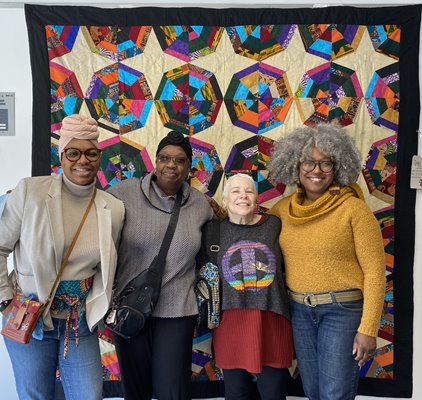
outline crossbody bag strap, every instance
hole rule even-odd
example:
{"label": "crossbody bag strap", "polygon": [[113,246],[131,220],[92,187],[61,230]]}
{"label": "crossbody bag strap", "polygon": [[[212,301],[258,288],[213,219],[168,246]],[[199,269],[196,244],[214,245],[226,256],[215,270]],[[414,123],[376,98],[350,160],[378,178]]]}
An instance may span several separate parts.
{"label": "crossbody bag strap", "polygon": [[77,240],[84,224],[94,202],[96,195],[98,189],[94,188],[93,194],[82,218],[80,222],[77,230],[74,236],[67,252],[62,260],[61,266],[57,276],[54,282],[50,292],[45,302],[45,306],[50,302],[53,295],[56,287],[64,270],[64,268],[75,246]]}
{"label": "crossbody bag strap", "polygon": [[208,238],[207,238],[210,244],[209,247],[209,255],[210,259],[209,261],[213,263],[211,264],[217,265],[218,254],[220,249],[220,228],[221,222],[217,220],[212,220],[211,224],[211,228],[208,233]]}
{"label": "crossbody bag strap", "polygon": [[[175,204],[174,204],[170,220],[161,245],[157,257],[156,255],[157,262],[153,262],[150,269],[158,274],[162,275],[164,270],[166,259],[167,254],[174,234],[178,219],[180,211],[182,199],[182,187],[178,192],[176,198]],[[156,266],[156,268],[152,267]]]}

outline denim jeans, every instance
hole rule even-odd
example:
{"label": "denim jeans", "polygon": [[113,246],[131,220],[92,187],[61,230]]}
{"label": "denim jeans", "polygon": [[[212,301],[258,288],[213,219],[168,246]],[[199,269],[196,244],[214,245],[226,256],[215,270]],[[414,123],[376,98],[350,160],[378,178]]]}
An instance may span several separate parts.
{"label": "denim jeans", "polygon": [[359,366],[352,353],[354,340],[361,318],[363,304],[362,300],[322,305],[312,307],[290,300],[294,341],[299,370],[302,380],[305,393],[310,400],[351,400],[355,398],[359,379]]}
{"label": "denim jeans", "polygon": [[97,400],[102,399],[102,370],[98,337],[96,331],[91,333],[84,318],[79,327],[79,345],[75,346],[75,334],[72,328],[69,329],[69,348],[67,358],[63,358],[64,344],[65,320],[53,318],[54,330],[50,331],[44,331],[44,336],[42,340],[32,338],[28,344],[20,344],[4,337],[5,344],[11,360],[15,378],[17,392],[20,400],[54,400],[55,394],[56,370],[59,369],[66,400]]}

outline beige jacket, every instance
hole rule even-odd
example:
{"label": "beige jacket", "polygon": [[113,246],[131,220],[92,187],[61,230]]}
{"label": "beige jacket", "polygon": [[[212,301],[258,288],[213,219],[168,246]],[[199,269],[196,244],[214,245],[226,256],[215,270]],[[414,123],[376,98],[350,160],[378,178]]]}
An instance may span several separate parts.
{"label": "beige jacket", "polygon": [[[20,287],[26,296],[31,293],[36,294],[40,301],[45,301],[60,268],[63,255],[64,239],[61,192],[62,188],[62,175],[23,178],[8,196],[6,205],[0,220],[0,301],[10,299],[13,295],[13,286],[12,281],[17,278]],[[94,204],[97,215],[101,261],[94,276],[94,282],[86,300],[86,315],[88,325],[92,331],[95,326],[103,317],[109,306],[117,259],[116,245],[119,239],[124,219],[124,207],[122,202],[111,195],[98,189]],[[44,313],[44,329],[52,329],[52,322],[48,307]],[[7,258],[13,251],[14,271],[8,277],[7,264]]]}

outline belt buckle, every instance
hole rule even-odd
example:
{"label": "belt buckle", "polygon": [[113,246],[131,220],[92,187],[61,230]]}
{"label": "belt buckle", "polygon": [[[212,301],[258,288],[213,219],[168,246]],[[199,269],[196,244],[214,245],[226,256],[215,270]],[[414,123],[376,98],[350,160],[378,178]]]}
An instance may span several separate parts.
{"label": "belt buckle", "polygon": [[305,293],[302,302],[307,306],[312,307],[316,307],[316,304],[312,304],[311,299],[316,297],[315,296],[313,293]]}

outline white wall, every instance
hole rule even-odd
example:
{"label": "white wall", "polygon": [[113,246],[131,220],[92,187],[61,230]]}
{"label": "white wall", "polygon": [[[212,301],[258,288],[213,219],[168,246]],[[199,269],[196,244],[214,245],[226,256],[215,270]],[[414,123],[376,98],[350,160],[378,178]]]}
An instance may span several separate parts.
{"label": "white wall", "polygon": [[[0,92],[16,92],[15,115],[16,136],[10,137],[0,137],[0,194],[14,187],[19,179],[25,176],[30,176],[31,170],[31,113],[27,111],[32,109],[32,88],[27,33],[22,3],[13,0],[6,3],[0,3],[0,52],[2,61],[0,65]],[[415,294],[414,338],[419,338],[414,344],[414,358],[413,379],[414,387],[412,399],[422,399],[422,346],[420,338],[422,334],[422,291],[415,290],[422,287],[422,270],[417,269],[422,265],[422,190],[418,191],[416,205],[416,227],[414,273],[414,280]],[[16,400],[17,396],[13,384],[14,380],[9,359],[4,346],[3,339],[0,339],[0,399],[5,400]],[[297,0],[288,5],[269,0],[255,0],[251,7],[268,5],[284,7],[292,7],[296,5],[310,5],[310,0]],[[48,4],[86,4],[86,0],[72,0],[67,3],[61,0],[55,1],[32,1],[32,3]],[[394,5],[400,1],[372,0],[370,5]],[[154,2],[146,3],[142,5],[168,5],[177,6],[183,4],[177,3],[167,3],[157,0]],[[365,1],[358,1],[342,0],[340,4],[359,5],[365,5]],[[201,6],[224,6],[224,1],[217,0]],[[239,7],[245,4],[245,0],[231,0],[230,4]],[[331,1],[314,2],[319,6],[325,5],[336,5]],[[197,5],[197,0],[185,0],[183,5]],[[374,398],[359,396],[360,399],[389,400],[386,398]],[[419,4],[419,0],[407,0],[405,4]],[[102,4],[107,3],[116,3],[116,0],[102,0]],[[132,5],[141,6],[140,2]]]}

